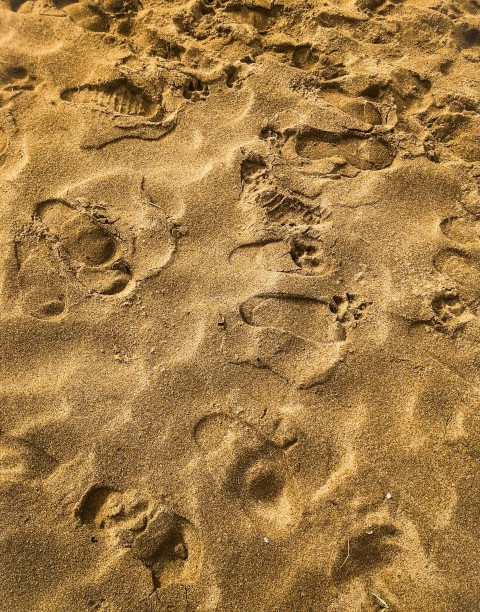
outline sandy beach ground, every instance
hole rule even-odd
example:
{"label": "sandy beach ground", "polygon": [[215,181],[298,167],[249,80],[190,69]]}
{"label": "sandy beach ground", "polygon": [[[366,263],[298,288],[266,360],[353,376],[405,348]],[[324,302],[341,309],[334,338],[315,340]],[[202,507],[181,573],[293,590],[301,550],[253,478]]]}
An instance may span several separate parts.
{"label": "sandy beach ground", "polygon": [[469,0],[0,0],[0,607],[3,612],[216,612],[475,612],[480,603],[480,1]]}

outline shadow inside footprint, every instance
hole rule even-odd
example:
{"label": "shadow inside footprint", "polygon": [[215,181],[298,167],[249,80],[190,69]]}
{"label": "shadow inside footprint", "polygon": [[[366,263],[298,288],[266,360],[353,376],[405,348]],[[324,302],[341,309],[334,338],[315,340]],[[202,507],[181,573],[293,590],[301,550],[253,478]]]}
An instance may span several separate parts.
{"label": "shadow inside footprint", "polygon": [[136,491],[129,491],[124,493],[110,487],[94,486],[85,495],[74,513],[82,524],[89,526],[93,530],[99,532],[103,531],[117,539],[122,546],[130,546],[134,539],[135,535],[145,529],[147,522],[148,501],[139,496]]}
{"label": "shadow inside footprint", "polygon": [[222,413],[205,416],[195,427],[194,436],[197,445],[206,458],[209,469],[228,495],[239,500],[243,509],[255,524],[263,530],[278,532],[294,527],[299,520],[298,495],[295,482],[287,464],[283,450],[246,423]]}
{"label": "shadow inside footprint", "polygon": [[35,212],[35,216],[45,227],[58,246],[60,253],[64,255],[68,261],[68,267],[74,270],[77,278],[88,290],[109,295],[118,293],[126,287],[132,277],[127,264],[123,261],[120,244],[116,236],[102,224],[86,214],[81,213],[69,203],[59,200],[48,200],[38,205]]}
{"label": "shadow inside footprint", "polygon": [[130,83],[125,79],[119,79],[100,84],[89,84],[66,90],[61,95],[61,100],[75,104],[78,104],[113,115],[129,117],[140,117],[152,122],[159,121],[164,117],[164,112],[160,103],[151,99],[139,88]]}
{"label": "shadow inside footprint", "polygon": [[186,519],[173,512],[164,510],[159,512],[148,524],[145,530],[136,537],[132,550],[133,554],[144,563],[151,572],[154,589],[164,588],[171,584],[188,584],[196,581],[201,568],[202,554],[202,548],[199,536],[193,525]]}
{"label": "shadow inside footprint", "polygon": [[392,524],[383,524],[370,527],[349,539],[339,553],[335,562],[332,574],[333,578],[337,583],[354,578],[391,563],[394,558],[401,549],[394,539],[399,535],[399,530]]}
{"label": "shadow inside footprint", "polygon": [[296,152],[299,156],[314,160],[319,160],[335,156],[339,156],[352,166],[361,170],[378,170],[388,167],[393,161],[395,153],[391,145],[381,137],[362,137],[354,135],[341,135],[316,129],[308,129],[297,135],[295,145]]}
{"label": "shadow inside footprint", "polygon": [[155,512],[149,501],[135,490],[123,492],[107,486],[93,486],[86,493],[75,510],[75,517],[93,533],[92,542],[102,539],[128,550],[147,567],[151,573],[154,589],[163,588],[173,583],[182,584],[195,582],[201,569],[203,550],[201,540],[195,528],[188,520],[169,510],[163,509]]}

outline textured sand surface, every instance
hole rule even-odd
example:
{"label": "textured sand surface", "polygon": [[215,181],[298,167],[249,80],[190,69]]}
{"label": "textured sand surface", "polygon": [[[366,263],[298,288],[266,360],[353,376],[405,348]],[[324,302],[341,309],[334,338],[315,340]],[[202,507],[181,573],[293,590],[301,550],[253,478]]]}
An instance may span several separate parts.
{"label": "textured sand surface", "polygon": [[7,612],[79,611],[372,612],[474,612],[480,603],[480,6],[479,0],[39,0],[0,0],[0,610]]}

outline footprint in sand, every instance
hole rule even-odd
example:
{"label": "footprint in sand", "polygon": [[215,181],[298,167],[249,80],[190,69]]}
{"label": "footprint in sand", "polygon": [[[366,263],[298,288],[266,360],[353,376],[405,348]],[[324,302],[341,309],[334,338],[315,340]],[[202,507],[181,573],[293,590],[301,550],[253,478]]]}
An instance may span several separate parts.
{"label": "footprint in sand", "polygon": [[65,270],[45,243],[36,236],[24,236],[16,240],[15,245],[16,272],[13,282],[15,299],[23,311],[34,318],[47,321],[57,321],[62,319],[68,311],[69,297],[69,285]]}
{"label": "footprint in sand", "polygon": [[103,536],[110,538],[124,545],[133,543],[134,534],[145,529],[147,522],[147,514],[150,504],[139,496],[136,491],[131,491],[125,494],[110,487],[99,486],[92,488],[86,493],[75,511],[75,515],[81,524],[87,525],[91,530],[97,533],[99,538]]}
{"label": "footprint in sand", "polygon": [[242,188],[242,203],[246,210],[263,213],[263,225],[274,229],[293,227],[300,225],[315,225],[323,221],[327,215],[324,207],[316,200],[301,196],[297,192],[293,192],[285,183],[281,184],[275,176],[273,167],[262,154],[253,152],[247,155],[241,164],[240,173]]}
{"label": "footprint in sand", "polygon": [[0,129],[0,160],[7,150],[9,141],[8,136],[4,130]]}
{"label": "footprint in sand", "polygon": [[140,4],[134,0],[103,0],[91,2],[72,0],[54,0],[55,6],[66,14],[76,25],[92,32],[107,32],[115,28],[119,34],[126,35],[130,33],[131,25],[130,20],[139,10]]}
{"label": "footprint in sand", "polygon": [[196,582],[201,570],[203,553],[201,541],[196,529],[186,518],[166,509],[161,509],[149,522],[146,529],[136,538],[131,552],[151,571],[153,585],[155,589],[165,588],[171,584],[192,584]]}
{"label": "footprint in sand", "polygon": [[371,525],[353,534],[339,551],[334,563],[332,571],[332,579],[338,584],[362,576],[382,567],[388,566],[400,551],[398,543],[399,530],[393,524],[385,523],[386,524]]}
{"label": "footprint in sand", "polygon": [[61,257],[65,259],[69,268],[73,270],[78,280],[89,291],[109,295],[113,295],[123,291],[131,280],[131,274],[128,264],[123,260],[121,246],[117,237],[105,223],[101,223],[90,216],[79,212],[73,205],[61,200],[49,200],[38,205],[35,211],[35,218],[41,222],[53,240]]}
{"label": "footprint in sand", "polygon": [[33,444],[25,440],[8,435],[0,431],[0,484],[17,483],[34,480],[48,476],[57,466],[57,460]]}
{"label": "footprint in sand", "polygon": [[[352,308],[353,297],[345,298],[336,295],[334,299],[319,299],[296,295],[275,293],[256,295],[242,303],[239,308],[239,321],[227,326],[224,347],[228,357],[232,363],[248,363],[256,367],[267,368],[282,378],[294,383],[300,388],[310,388],[326,380],[342,358],[347,335],[345,322]],[[360,302],[354,316],[360,317],[364,306]]]}
{"label": "footprint in sand", "polygon": [[238,501],[245,512],[263,534],[281,534],[294,528],[298,523],[301,513],[298,501],[300,497],[296,482],[291,473],[283,449],[266,438],[257,430],[245,422],[223,413],[215,413],[202,418],[197,424],[194,431],[194,438],[198,447],[205,458],[210,471],[219,484],[232,499]]}
{"label": "footprint in sand", "polygon": [[240,270],[246,266],[276,272],[299,274],[310,276],[326,276],[332,271],[332,259],[327,246],[321,239],[305,234],[294,234],[284,239],[276,239],[266,242],[256,242],[239,246],[229,256],[230,263]]}
{"label": "footprint in sand", "polygon": [[161,589],[173,584],[191,584],[196,582],[202,566],[203,549],[201,539],[197,531],[190,521],[171,510],[163,507],[157,507],[134,490],[122,492],[109,487],[99,486],[89,490],[79,504],[75,512],[76,519],[90,530],[92,542],[105,542],[109,546],[125,548],[145,566],[151,574],[153,589]]}
{"label": "footprint in sand", "polygon": [[468,295],[475,295],[480,289],[480,269],[476,260],[470,253],[461,249],[453,248],[444,250],[437,254],[434,260],[434,265],[437,271],[449,277]]}
{"label": "footprint in sand", "polygon": [[172,262],[177,250],[179,238],[175,231],[180,205],[164,182],[135,175],[122,168],[111,174],[102,174],[68,187],[54,197],[34,205],[31,222],[17,230],[13,239],[14,247],[8,259],[4,296],[11,307],[12,315],[22,312],[37,319],[52,322],[60,321],[77,305],[85,302],[87,297],[99,296],[104,303],[133,290],[141,282],[158,274]]}
{"label": "footprint in sand", "polygon": [[62,112],[81,124],[80,147],[85,148],[100,148],[125,138],[136,138],[146,140],[158,140],[172,131],[179,121],[181,109],[199,99],[204,99],[206,93],[198,80],[177,70],[160,67],[153,60],[141,63],[133,59],[121,69],[113,70],[109,79],[86,82],[80,82],[61,91]]}
{"label": "footprint in sand", "polygon": [[463,216],[454,216],[444,219],[440,224],[440,230],[450,244],[438,252],[433,259],[434,268],[450,282],[449,286],[438,293],[432,301],[432,309],[436,315],[435,328],[440,331],[455,332],[474,318],[476,309],[475,304],[480,295],[480,260],[479,256],[480,236],[480,223],[474,215],[467,214]]}
{"label": "footprint in sand", "polygon": [[74,104],[81,105],[102,112],[116,116],[141,117],[148,121],[155,122],[163,118],[164,112],[160,102],[149,97],[144,91],[130,83],[124,77],[109,82],[98,84],[89,84],[66,90],[61,95],[62,100]]}
{"label": "footprint in sand", "polygon": [[441,221],[440,228],[442,232],[448,239],[461,244],[480,243],[480,222],[475,216],[467,217],[453,216]]}
{"label": "footprint in sand", "polygon": [[256,327],[266,327],[288,333],[307,342],[312,342],[316,344],[327,344],[345,341],[345,330],[337,320],[328,302],[302,296],[266,294],[253,297],[240,305],[240,313],[242,318],[248,325]]}
{"label": "footprint in sand", "polygon": [[475,216],[470,215],[463,216],[455,216],[447,218],[440,223],[440,230],[451,245],[445,248],[436,254],[433,261],[435,269],[448,277],[457,284],[460,294],[468,300],[477,298],[480,292],[480,264],[478,252],[480,244],[480,223]]}
{"label": "footprint in sand", "polygon": [[480,117],[461,113],[446,112],[438,117],[433,124],[432,131],[434,138],[447,147],[458,157],[467,162],[476,162],[480,161]]}
{"label": "footprint in sand", "polygon": [[380,170],[391,165],[395,157],[395,152],[393,147],[384,137],[378,136],[339,134],[312,128],[304,128],[296,135],[294,147],[298,156],[313,161],[326,159],[339,156],[344,159],[348,164],[360,170]]}

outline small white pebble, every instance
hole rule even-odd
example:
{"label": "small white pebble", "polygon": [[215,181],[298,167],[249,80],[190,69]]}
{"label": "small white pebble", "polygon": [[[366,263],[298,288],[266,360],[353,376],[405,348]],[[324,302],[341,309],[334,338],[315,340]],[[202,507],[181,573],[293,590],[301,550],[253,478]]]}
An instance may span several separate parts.
{"label": "small white pebble", "polygon": [[269,544],[270,542],[269,538],[268,537],[264,537],[263,540],[263,541],[265,544]]}
{"label": "small white pebble", "polygon": [[389,500],[393,498],[393,497],[392,493],[388,492],[385,496],[386,499]]}

